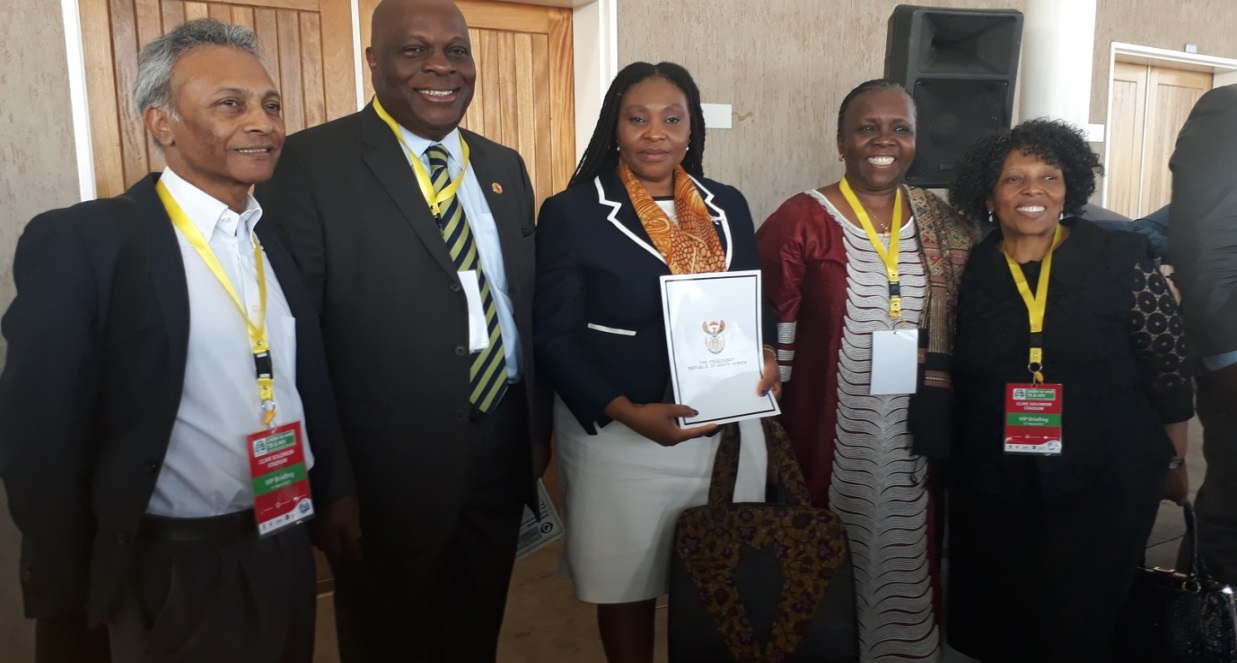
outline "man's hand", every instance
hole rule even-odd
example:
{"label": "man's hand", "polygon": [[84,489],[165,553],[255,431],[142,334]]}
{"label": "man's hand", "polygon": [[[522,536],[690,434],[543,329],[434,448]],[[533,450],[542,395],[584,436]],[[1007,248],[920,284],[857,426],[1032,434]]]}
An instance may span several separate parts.
{"label": "man's hand", "polygon": [[678,404],[633,404],[624,396],[619,396],[604,409],[607,416],[627,426],[639,434],[663,446],[674,446],[687,440],[712,434],[718,426],[714,424],[690,428],[683,428],[678,425],[677,418],[694,416],[698,413],[689,406]]}
{"label": "man's hand", "polygon": [[360,517],[359,519],[359,503],[356,496],[347,496],[332,503],[318,513],[314,523],[314,536],[317,546],[329,557],[358,561],[362,558]]}

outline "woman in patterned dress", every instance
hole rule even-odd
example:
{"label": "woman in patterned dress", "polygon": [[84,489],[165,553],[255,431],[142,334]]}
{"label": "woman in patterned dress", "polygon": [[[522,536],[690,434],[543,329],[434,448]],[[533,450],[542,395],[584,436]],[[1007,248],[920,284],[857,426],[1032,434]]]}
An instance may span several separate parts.
{"label": "woman in patterned dress", "polygon": [[[914,157],[916,120],[913,102],[901,85],[880,79],[858,85],[841,103],[836,144],[846,172],[842,181],[792,196],[766,221],[757,234],[767,296],[773,301],[778,325],[778,356],[783,382],[783,422],[797,452],[815,504],[832,509],[846,523],[855,572],[861,661],[918,660],[940,660],[939,590],[936,584],[936,499],[928,459],[949,449],[949,361],[955,293],[974,231],[941,200],[924,190],[902,185]],[[901,383],[872,389],[873,339],[889,339],[893,329],[919,346],[884,356],[894,364],[880,375]],[[891,271],[881,252],[896,263],[896,278]],[[896,318],[890,306],[901,299]]]}
{"label": "woman in patterned dress", "polygon": [[[950,511],[949,644],[984,663],[1111,662],[1117,616],[1144,552],[1170,467],[1179,467],[1193,410],[1190,382],[1184,371],[1187,349],[1175,300],[1149,254],[1146,239],[1133,233],[1109,232],[1076,216],[1095,189],[1099,161],[1080,132],[1062,123],[1036,119],[977,142],[957,163],[950,201],[967,217],[997,226],[973,251],[959,289],[955,361],[957,435],[951,456]],[[1034,379],[1029,369],[1037,369],[1038,392],[1057,392],[1059,418],[1052,431],[1016,427],[1018,388]],[[1051,454],[1018,453],[1041,442],[1056,445]],[[1042,330],[1032,335],[1031,310],[1042,310]],[[1033,340],[1038,340],[1043,357],[1030,357]]]}

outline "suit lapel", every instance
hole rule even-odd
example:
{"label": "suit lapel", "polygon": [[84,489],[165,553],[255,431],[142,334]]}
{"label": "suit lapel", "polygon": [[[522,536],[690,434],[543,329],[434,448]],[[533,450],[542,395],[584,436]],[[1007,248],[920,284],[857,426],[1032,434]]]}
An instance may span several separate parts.
{"label": "suit lapel", "polygon": [[525,229],[516,221],[527,217],[527,211],[519,209],[519,204],[530,204],[522,194],[524,185],[517,173],[501,172],[481,141],[476,139],[476,134],[460,130],[470,149],[470,166],[486,200],[499,235],[509,292],[512,297],[525,285],[519,281],[520,271],[514,263],[518,258],[518,244],[526,231],[531,233],[531,229]]}
{"label": "suit lapel", "polygon": [[387,192],[407,222],[418,235],[430,254],[446,272],[457,278],[457,270],[451,259],[439,227],[421,193],[415,175],[404,153],[403,147],[370,105],[363,110],[362,124],[363,140],[371,149],[364,159],[371,172]]}
{"label": "suit lapel", "polygon": [[728,270],[732,259],[732,242],[728,217],[725,210],[714,202],[714,195],[711,190],[707,189],[698,178],[691,177],[708,210],[715,230],[718,234],[721,245],[725,253],[725,264]]}
{"label": "suit lapel", "polygon": [[624,186],[613,169],[607,169],[597,176],[594,181],[599,203],[605,211],[607,221],[622,233],[625,237],[650,254],[665,267],[666,263],[664,258],[653,244],[637,215]]}
{"label": "suit lapel", "polygon": [[298,321],[298,325],[310,315],[312,308],[308,298],[303,296],[304,287],[289,287],[293,280],[301,278],[291,254],[285,249],[277,228],[268,222],[258,223],[254,230],[262,246],[263,252],[279,284],[293,317]]}
{"label": "suit lapel", "polygon": [[170,352],[170,367],[180,375],[173,381],[178,385],[182,382],[187,352],[189,325],[189,298],[184,265],[176,234],[172,223],[156,192],[155,185],[159,178],[159,174],[151,174],[130,188],[125,195],[135,202],[139,210],[144,231],[143,235],[149,243],[151,277],[156,298],[168,336]]}
{"label": "suit lapel", "polygon": [[[629,239],[665,265],[665,259],[656,248],[635,211],[624,186],[614,170],[605,170],[594,179],[599,204],[606,209],[606,220],[617,228]],[[732,256],[732,243],[728,217],[725,210],[714,201],[714,195],[697,177],[691,178],[708,209],[725,255],[726,268],[730,267]]]}

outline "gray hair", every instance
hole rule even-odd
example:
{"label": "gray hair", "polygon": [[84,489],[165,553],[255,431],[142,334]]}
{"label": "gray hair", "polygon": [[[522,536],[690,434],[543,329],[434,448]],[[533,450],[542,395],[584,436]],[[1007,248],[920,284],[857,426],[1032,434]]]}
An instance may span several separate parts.
{"label": "gray hair", "polygon": [[132,99],[135,111],[140,117],[148,107],[156,107],[176,115],[172,102],[171,82],[174,67],[180,57],[197,48],[208,46],[225,46],[239,49],[252,55],[265,65],[256,34],[251,30],[242,26],[225,23],[213,18],[203,18],[185,22],[166,34],[148,43],[141,51],[138,58],[138,69],[132,93]]}

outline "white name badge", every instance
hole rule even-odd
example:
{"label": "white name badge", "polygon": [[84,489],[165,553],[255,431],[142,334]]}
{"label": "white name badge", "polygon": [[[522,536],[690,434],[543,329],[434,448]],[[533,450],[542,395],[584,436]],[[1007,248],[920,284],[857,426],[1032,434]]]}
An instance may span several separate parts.
{"label": "white name badge", "polygon": [[894,395],[915,393],[917,385],[919,337],[919,329],[909,329],[875,331],[872,335],[872,349],[870,395]]}
{"label": "white name badge", "polygon": [[469,344],[471,352],[478,352],[486,349],[489,345],[488,327],[479,286],[478,274],[475,270],[459,271],[459,277],[467,300],[469,324]]}

